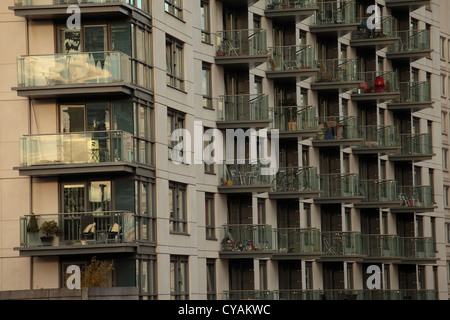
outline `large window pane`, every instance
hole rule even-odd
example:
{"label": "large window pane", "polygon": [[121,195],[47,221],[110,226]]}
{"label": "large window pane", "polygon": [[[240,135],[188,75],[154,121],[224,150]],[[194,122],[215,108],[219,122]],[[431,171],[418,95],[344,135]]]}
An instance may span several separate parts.
{"label": "large window pane", "polygon": [[63,28],[65,29],[59,29],[58,40],[59,47],[58,49],[58,53],[62,53],[66,54],[73,53],[77,53],[81,52],[81,48],[80,44],[81,34],[80,30],[73,29],[69,29]]}
{"label": "large window pane", "polygon": [[89,192],[89,203],[91,212],[100,211],[100,212],[107,211],[111,211],[111,181],[97,181],[90,183]]}
{"label": "large window pane", "polygon": [[81,132],[85,131],[85,109],[84,105],[61,105],[61,117],[60,121],[61,125],[61,132],[64,133],[77,132]]}
{"label": "large window pane", "polygon": [[108,103],[96,103],[94,104],[87,104],[87,121],[88,131],[110,131],[110,112]]}
{"label": "large window pane", "polygon": [[134,125],[133,106],[132,102],[114,102],[114,115],[113,119],[114,123],[114,130],[122,130],[129,133],[134,134]]}
{"label": "large window pane", "polygon": [[64,213],[70,213],[85,212],[85,188],[84,184],[75,184],[73,185],[64,185],[63,188],[64,197],[63,202],[64,200],[63,207]]}
{"label": "large window pane", "polygon": [[85,35],[84,33],[85,39],[85,52],[102,52],[107,51],[107,34],[106,30],[107,30],[106,26],[102,25],[100,26],[85,26],[84,29]]}
{"label": "large window pane", "polygon": [[115,183],[114,193],[115,191],[115,209],[125,211],[131,212],[135,212],[135,182],[132,180],[117,180]]}
{"label": "large window pane", "polygon": [[119,51],[124,53],[131,57],[132,55],[132,43],[131,24],[114,24],[111,26],[112,48],[113,51]]}

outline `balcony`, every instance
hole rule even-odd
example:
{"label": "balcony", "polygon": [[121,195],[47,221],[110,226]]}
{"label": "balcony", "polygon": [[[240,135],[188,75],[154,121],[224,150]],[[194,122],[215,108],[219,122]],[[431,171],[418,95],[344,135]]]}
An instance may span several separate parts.
{"label": "balcony", "polygon": [[133,17],[146,24],[151,25],[151,4],[148,8],[144,2],[136,0],[15,0],[14,6],[8,8],[14,11],[15,15],[31,20],[55,20],[62,19],[66,20],[68,16],[67,9],[70,5],[76,5],[80,8],[84,18],[113,18],[117,19],[120,18]]}
{"label": "balcony", "polygon": [[399,97],[400,93],[398,85],[397,76],[396,72],[385,72],[381,71],[377,72],[368,72],[358,73],[357,78],[361,81],[358,88],[354,88],[351,98],[353,101],[368,102],[380,102],[395,99]]}
{"label": "balcony", "polygon": [[267,301],[276,300],[274,295],[274,291],[266,290],[231,290],[227,291],[223,291],[223,300],[260,300]]}
{"label": "balcony", "polygon": [[434,290],[420,290],[412,289],[408,290],[404,289],[394,290],[366,290],[342,289],[331,290],[278,290],[274,292],[275,299],[280,300],[332,300],[336,301],[345,300],[365,300],[369,301],[396,300],[437,300],[439,294]]}
{"label": "balcony", "polygon": [[272,189],[273,177],[272,175],[266,175],[264,171],[265,167],[260,164],[254,164],[244,163],[244,161],[235,160],[233,164],[223,164],[219,166],[219,177],[220,181],[218,189],[220,193],[225,194],[241,193],[264,192],[268,192]]}
{"label": "balcony", "polygon": [[343,33],[344,34],[357,29],[358,26],[361,25],[361,19],[357,17],[357,3],[353,1],[336,2],[338,1],[330,1],[328,2],[319,2],[318,5],[319,9],[312,17],[310,29],[310,33],[337,34]]}
{"label": "balcony", "polygon": [[286,229],[281,228],[274,230],[275,232],[277,243],[277,253],[273,255],[272,259],[295,259],[307,256],[312,256],[321,254],[321,242],[320,231],[317,229],[310,229],[288,228]]}
{"label": "balcony", "polygon": [[259,256],[266,256],[271,254],[274,252],[273,235],[272,227],[269,225],[224,225],[222,228],[222,245],[220,253],[221,257],[236,258],[253,258]]}
{"label": "balcony", "polygon": [[322,90],[329,91],[343,89],[349,89],[358,88],[361,82],[362,81],[358,78],[357,65],[357,61],[354,59],[349,60],[345,59],[334,59],[330,60],[322,60],[316,62],[319,72],[315,77],[311,85],[311,90]]}
{"label": "balcony", "polygon": [[391,180],[367,180],[365,181],[361,181],[360,186],[360,194],[365,197],[361,202],[355,204],[355,208],[387,208],[393,206],[397,206],[401,204],[400,200],[398,198],[398,185],[397,181]]}
{"label": "balcony", "polygon": [[397,42],[389,46],[386,55],[388,59],[407,62],[412,62],[419,59],[426,57],[431,57],[431,51],[432,53],[430,38],[430,30],[410,30],[397,32],[397,36],[399,39]]}
{"label": "balcony", "polygon": [[313,145],[316,147],[330,147],[351,146],[360,145],[363,141],[360,130],[358,128],[357,117],[326,117],[318,119],[318,133],[313,140]]}
{"label": "balcony", "polygon": [[280,20],[285,21],[292,21],[298,22],[305,19],[310,16],[314,14],[318,9],[318,5],[316,4],[316,0],[266,0],[265,17],[278,21]]}
{"label": "balcony", "polygon": [[394,126],[367,126],[360,129],[360,135],[363,140],[361,144],[353,148],[353,153],[358,155],[371,154],[388,154],[397,152],[401,147],[400,140],[397,134],[397,128]]}
{"label": "balcony", "polygon": [[299,46],[282,46],[269,48],[270,56],[268,64],[269,64],[269,68],[266,74],[268,79],[291,78],[306,78],[315,75],[319,71],[316,67],[315,58],[315,51],[313,46],[309,45],[303,45]]}
{"label": "balcony", "polygon": [[[90,213],[64,213],[49,215],[29,215],[20,218],[20,238],[21,246],[14,249],[19,251],[21,256],[50,256],[69,255],[115,253],[131,253],[136,251],[137,230],[135,224],[135,219],[133,214],[129,212],[116,211],[110,212],[99,211]],[[50,221],[56,222],[61,232],[48,238],[43,229],[43,224]],[[33,219],[35,219],[38,232],[30,232]],[[93,229],[87,230],[89,226],[94,226]]]}
{"label": "balcony", "polygon": [[399,189],[398,200],[400,201],[400,205],[391,208],[391,212],[399,213],[406,212],[413,212],[417,213],[424,212],[430,212],[434,211],[435,207],[433,196],[434,189],[430,186],[400,186]]}
{"label": "balcony", "polygon": [[254,67],[268,61],[269,56],[268,52],[267,43],[266,30],[260,29],[242,29],[240,30],[219,31],[217,34],[217,51],[215,61],[217,65],[230,65],[236,67]]}
{"label": "balcony", "polygon": [[396,153],[388,156],[391,161],[420,161],[431,160],[435,155],[433,153],[432,138],[431,134],[400,134],[399,136],[401,147],[401,149]]}
{"label": "balcony", "polygon": [[136,87],[133,83],[132,70],[132,63],[130,57],[122,53],[116,52],[97,52],[92,53],[57,54],[32,56],[23,56],[18,58],[18,87],[12,89],[17,91],[19,96],[44,99],[51,98],[89,96],[128,96],[133,95]]}
{"label": "balcony", "polygon": [[282,107],[271,108],[270,111],[272,115],[273,121],[271,128],[278,129],[280,138],[298,137],[305,138],[316,136],[318,132],[318,119],[316,116],[316,107],[292,106],[280,106]]}
{"label": "balcony", "polygon": [[227,95],[219,97],[217,111],[218,109],[218,115],[217,128],[222,129],[258,128],[265,128],[269,127],[272,121],[269,116],[268,101],[268,95],[243,95]]}
{"label": "balcony", "polygon": [[423,110],[432,107],[434,103],[431,97],[431,83],[426,81],[422,82],[405,82],[399,83],[399,87],[400,95],[395,99],[387,104],[388,110],[393,111],[400,111],[415,112]]}
{"label": "balcony", "polygon": [[386,0],[386,7],[389,8],[401,9],[413,11],[423,6],[428,5],[430,4],[430,0],[401,0]]}
{"label": "balcony", "polygon": [[367,26],[367,21],[363,20],[361,25],[356,30],[352,32],[351,37],[350,43],[352,47],[367,49],[372,48],[380,49],[388,45],[394,44],[399,40],[398,36],[395,32],[395,22],[393,17],[381,17],[381,28],[369,29]]}
{"label": "balcony", "polygon": [[405,262],[424,262],[427,260],[436,261],[436,252],[435,243],[433,238],[400,238],[399,245],[399,250],[401,257],[403,257]]}
{"label": "balcony", "polygon": [[302,167],[298,168],[293,167],[289,168],[279,168],[272,182],[272,189],[269,193],[269,197],[272,199],[292,199],[316,197],[320,192],[319,183],[317,173],[317,168],[313,167]]}
{"label": "balcony", "polygon": [[322,243],[322,247],[323,255],[320,260],[341,260],[342,258],[349,257],[356,258],[360,257],[362,260],[362,243],[361,234],[358,232],[321,232]]}
{"label": "balcony", "polygon": [[319,198],[314,199],[315,203],[322,204],[347,203],[352,203],[360,201],[366,198],[360,194],[359,189],[360,183],[360,179],[358,174],[323,174],[319,176],[320,182],[320,188],[322,192]]}
{"label": "balcony", "polygon": [[20,140],[20,167],[14,169],[19,170],[21,176],[60,176],[78,174],[83,174],[120,172],[129,174],[135,172],[133,139],[131,134],[123,131],[100,131],[96,132],[89,132],[54,134],[24,136]]}

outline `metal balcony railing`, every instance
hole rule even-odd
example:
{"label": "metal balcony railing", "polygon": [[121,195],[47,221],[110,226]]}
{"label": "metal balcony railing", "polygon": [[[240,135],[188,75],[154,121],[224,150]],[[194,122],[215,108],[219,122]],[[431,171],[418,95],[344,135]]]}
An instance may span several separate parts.
{"label": "metal balcony railing", "polygon": [[310,45],[297,45],[295,46],[285,46],[273,47],[269,48],[269,50],[271,57],[269,61],[269,66],[272,71],[283,71],[302,70],[306,70],[311,69],[316,67],[315,56],[315,48]]}
{"label": "metal balcony railing", "polygon": [[275,250],[274,249],[273,233],[271,225],[242,225],[224,225],[222,228],[222,251],[248,252],[266,252]]}
{"label": "metal balcony railing", "polygon": [[233,30],[219,31],[217,34],[217,56],[230,56],[228,57],[246,56],[267,55],[268,51],[267,46],[266,30],[262,29],[240,29],[238,30]]}
{"label": "metal balcony railing", "polygon": [[318,119],[316,116],[316,107],[306,106],[279,106],[281,107],[276,107],[269,110],[271,114],[270,118],[274,119],[273,120],[272,128],[278,129],[281,132],[298,132],[305,131],[316,130],[318,126]]}
{"label": "metal balcony railing", "polygon": [[250,94],[246,95],[226,95],[219,97],[218,104],[218,121],[246,121],[269,120],[268,97],[267,95],[261,95]]}

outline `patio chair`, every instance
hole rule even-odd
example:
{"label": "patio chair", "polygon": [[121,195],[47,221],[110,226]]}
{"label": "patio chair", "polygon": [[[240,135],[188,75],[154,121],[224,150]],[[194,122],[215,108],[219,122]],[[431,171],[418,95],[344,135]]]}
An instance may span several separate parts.
{"label": "patio chair", "polygon": [[84,239],[88,242],[95,242],[95,235],[96,229],[95,227],[96,225],[94,221],[94,216],[90,215],[85,215],[80,217],[80,238]]}

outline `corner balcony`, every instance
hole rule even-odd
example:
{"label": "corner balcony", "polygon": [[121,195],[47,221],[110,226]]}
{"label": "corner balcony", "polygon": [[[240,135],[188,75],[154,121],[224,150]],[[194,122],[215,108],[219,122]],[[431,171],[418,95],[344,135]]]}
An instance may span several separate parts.
{"label": "corner balcony", "polygon": [[351,146],[360,145],[363,141],[360,130],[358,128],[357,117],[326,117],[318,119],[318,134],[313,139],[313,147],[330,147]]}
{"label": "corner balcony", "polygon": [[86,96],[95,96],[104,97],[105,95],[118,97],[133,95],[136,86],[132,82],[132,63],[130,57],[122,53],[116,52],[97,52],[95,53],[55,54],[49,55],[23,56],[18,58],[18,87],[12,89],[17,91],[19,96],[33,98],[58,98]]}
{"label": "corner balcony", "polygon": [[277,21],[287,21],[298,22],[303,20],[309,17],[315,13],[318,9],[318,5],[316,4],[316,0],[266,0],[265,17]]}
{"label": "corner balcony", "polygon": [[[107,254],[130,253],[136,252],[137,248],[136,244],[137,236],[134,214],[129,212],[115,211],[112,212],[100,211],[89,213],[64,213],[49,215],[29,215],[20,218],[20,247],[14,249],[20,251],[20,256],[49,256],[72,255],[99,254]],[[42,227],[44,222],[50,222],[55,221],[61,232],[56,235],[46,235]],[[31,232],[33,223],[33,218],[37,232]],[[95,226],[89,229],[88,226]]]}
{"label": "corner balcony", "polygon": [[231,164],[223,164],[219,165],[219,178],[220,180],[218,189],[219,193],[226,194],[261,192],[268,192],[272,189],[273,177],[272,175],[266,175],[263,169],[270,169],[259,164],[250,164],[243,161],[236,160]]}
{"label": "corner balcony", "polygon": [[316,256],[321,254],[321,240],[320,231],[316,229],[283,228],[274,229],[277,243],[276,247],[277,251],[271,258],[277,260],[292,259],[301,259],[307,256]]}
{"label": "corner balcony", "polygon": [[315,203],[320,204],[356,203],[366,198],[360,194],[359,189],[360,183],[360,179],[358,174],[323,174],[319,175],[320,183],[320,190],[322,191],[320,197],[314,199]]}
{"label": "corner balcony", "polygon": [[269,127],[272,121],[269,116],[268,101],[268,95],[247,95],[230,95],[220,96],[218,100],[218,114],[217,129],[232,129],[265,128]]}
{"label": "corner balcony", "polygon": [[399,137],[401,145],[401,149],[396,153],[388,156],[390,161],[405,161],[410,162],[431,160],[435,155],[433,152],[432,139],[431,134],[400,134]]}
{"label": "corner balcony", "polygon": [[273,233],[271,225],[224,225],[222,228],[222,238],[220,256],[223,258],[235,258],[239,259],[244,258],[252,258],[260,256],[266,256],[274,253]]}
{"label": "corner balcony", "polygon": [[361,81],[358,77],[357,66],[357,60],[353,59],[332,59],[330,60],[321,60],[316,62],[319,72],[314,78],[311,84],[311,89],[319,91],[321,90],[326,91],[330,91],[342,89],[351,89],[359,87]]}
{"label": "corner balcony", "polygon": [[351,35],[350,46],[358,48],[371,49],[373,48],[380,49],[386,46],[393,44],[399,40],[399,38],[395,32],[395,21],[393,17],[381,17],[381,24],[380,28],[370,29],[367,26],[367,21],[363,19],[361,25],[357,27],[357,30],[353,31]]}
{"label": "corner balcony", "polygon": [[315,136],[318,134],[318,119],[316,116],[316,107],[306,106],[282,106],[269,109],[271,113],[271,118],[273,118],[273,122],[270,128],[279,129],[279,138],[287,138],[296,137],[307,138]]}
{"label": "corner balcony", "polygon": [[292,167],[290,168],[278,168],[278,171],[272,181],[272,189],[269,193],[269,197],[272,199],[293,199],[317,197],[320,193],[319,183],[317,173],[317,168],[313,167],[299,167],[301,168]]}
{"label": "corner balcony", "polygon": [[355,1],[346,1],[342,2],[332,1],[327,2],[321,2],[317,3],[319,10],[313,15],[311,19],[310,32],[314,34],[336,34],[334,35],[344,34],[357,29],[358,26],[361,25],[361,19],[357,17],[357,5]]}
{"label": "corner balcony", "polygon": [[399,39],[397,42],[389,46],[386,55],[387,59],[406,62],[412,62],[425,57],[431,57],[432,49],[431,50],[430,34],[429,30],[423,29],[425,30],[410,30],[397,32],[397,36]]}
{"label": "corner balcony", "polygon": [[353,148],[353,154],[361,155],[368,154],[389,154],[397,152],[401,149],[401,143],[397,133],[397,128],[394,126],[368,126],[360,128],[360,134],[363,140],[361,144]]}
{"label": "corner balcony", "polygon": [[227,65],[237,67],[254,67],[268,61],[269,56],[268,52],[266,30],[260,29],[243,29],[239,30],[218,31],[217,35],[217,50],[215,59],[216,65]]}
{"label": "corner balcony", "polygon": [[144,5],[141,1],[135,0],[14,0],[14,6],[8,8],[14,11],[14,15],[31,20],[57,20],[62,19],[66,20],[69,15],[66,9],[71,5],[77,5],[80,9],[84,18],[115,18],[115,19],[131,17],[136,18],[140,21],[147,24],[151,24],[151,4],[150,8]]}
{"label": "corner balcony", "polygon": [[401,204],[400,200],[398,198],[398,182],[393,180],[365,180],[360,183],[360,188],[359,192],[364,198],[361,202],[355,204],[355,208],[361,209],[362,208],[388,208],[392,206],[397,206]]}
{"label": "corner balcony", "polygon": [[399,87],[400,95],[395,99],[387,104],[388,110],[393,111],[400,111],[415,112],[423,110],[432,107],[434,103],[431,97],[431,83],[426,81],[421,82],[405,82],[399,83]]}
{"label": "corner balcony", "polygon": [[54,176],[61,176],[77,174],[108,173],[114,172],[131,174],[135,171],[133,139],[131,134],[123,131],[100,131],[96,132],[89,132],[54,134],[34,135],[25,136],[20,139],[20,166],[13,169],[18,170],[21,176],[31,176],[35,177]]}
{"label": "corner balcony", "polygon": [[322,254],[321,260],[332,261],[340,261],[343,259],[350,257],[353,259],[362,259],[362,242],[361,233],[357,232],[322,232],[321,235],[323,256]]}
{"label": "corner balcony", "polygon": [[390,72],[376,71],[374,72],[368,72],[358,73],[357,78],[361,81],[358,87],[354,89],[351,98],[353,101],[362,102],[378,102],[395,99],[400,96],[396,72]]}
{"label": "corner balcony", "polygon": [[298,46],[282,46],[269,48],[270,56],[268,63],[269,67],[266,73],[267,78],[271,79],[294,78],[306,78],[315,75],[319,71],[316,66],[315,57],[315,51],[313,46],[309,45],[302,45]]}
{"label": "corner balcony", "polygon": [[386,6],[387,8],[391,8],[402,9],[412,11],[424,6],[430,4],[430,0],[386,0]]}
{"label": "corner balcony", "polygon": [[434,212],[435,206],[433,196],[433,188],[430,186],[400,186],[399,189],[398,200],[400,201],[400,205],[391,208],[391,212],[398,213],[408,213],[412,212],[416,213],[427,212]]}

